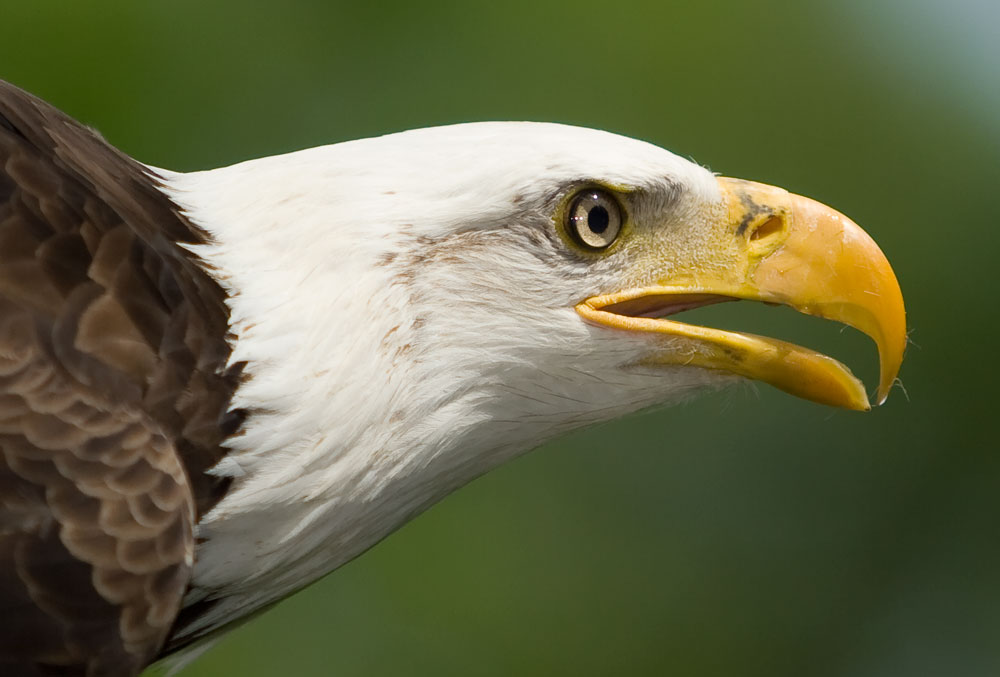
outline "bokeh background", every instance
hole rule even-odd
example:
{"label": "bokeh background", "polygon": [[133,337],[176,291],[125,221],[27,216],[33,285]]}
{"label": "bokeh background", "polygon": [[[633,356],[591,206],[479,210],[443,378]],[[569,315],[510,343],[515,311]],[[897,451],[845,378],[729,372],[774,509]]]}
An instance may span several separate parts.
{"label": "bokeh background", "polygon": [[[336,2],[0,0],[0,75],[53,102],[145,162],[182,171],[412,127],[484,119],[553,120],[603,128],[653,141],[726,174],[775,183],[838,207],[870,231],[893,261],[907,300],[912,341],[898,388],[886,406],[866,415],[829,410],[763,387],[735,389],[572,435],[501,468],[445,500],[369,553],[238,630],[183,673],[184,677],[278,675],[492,675],[987,676],[1000,674],[1000,445],[996,444],[1000,142],[1000,6],[995,0],[848,0],[723,2]],[[863,336],[789,313],[733,303],[706,310],[703,320],[809,342],[848,361],[872,382],[875,349]]]}

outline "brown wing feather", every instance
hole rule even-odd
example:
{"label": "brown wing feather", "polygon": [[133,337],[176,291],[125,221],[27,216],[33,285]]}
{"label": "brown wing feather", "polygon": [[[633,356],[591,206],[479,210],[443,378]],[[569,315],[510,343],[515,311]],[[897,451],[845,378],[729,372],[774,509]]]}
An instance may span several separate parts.
{"label": "brown wing feather", "polygon": [[226,369],[228,315],[223,291],[179,243],[199,243],[205,238],[156,187],[156,180],[147,170],[65,115],[13,86],[0,82],[0,633],[0,674],[133,675],[157,655],[177,614],[191,573],[194,522],[225,492],[225,485],[204,473],[222,456],[221,441],[239,426],[241,414],[227,411],[240,369]]}

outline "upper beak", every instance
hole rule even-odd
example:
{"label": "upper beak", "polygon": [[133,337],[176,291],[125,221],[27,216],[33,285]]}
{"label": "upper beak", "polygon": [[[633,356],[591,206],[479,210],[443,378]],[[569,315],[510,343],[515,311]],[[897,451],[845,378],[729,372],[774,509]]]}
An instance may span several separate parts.
{"label": "upper beak", "polygon": [[818,353],[777,339],[692,325],[649,315],[662,315],[720,300],[745,299],[784,304],[804,313],[838,321],[859,329],[876,341],[880,359],[880,379],[875,402],[884,403],[899,371],[906,342],[904,305],[898,282],[882,251],[864,231],[844,215],[813,200],[766,185],[728,178],[717,178],[724,203],[720,257],[702,256],[703,263],[676,279],[665,279],[653,286],[593,297],[576,306],[579,313],[591,322],[620,329],[658,333],[688,339],[689,350],[657,353],[649,361],[664,364],[685,364],[723,370],[766,382],[802,398],[852,409],[870,408],[863,385],[842,363]]}

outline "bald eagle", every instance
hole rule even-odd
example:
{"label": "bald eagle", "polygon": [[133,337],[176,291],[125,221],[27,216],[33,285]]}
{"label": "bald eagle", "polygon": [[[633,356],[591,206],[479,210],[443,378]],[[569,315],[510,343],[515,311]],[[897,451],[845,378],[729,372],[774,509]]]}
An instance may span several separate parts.
{"label": "bald eagle", "polygon": [[683,323],[675,313],[734,298],[781,304],[856,327],[877,342],[881,366],[876,402],[884,401],[899,369],[905,342],[904,304],[895,276],[879,248],[856,224],[826,206],[770,186],[722,177],[651,144],[600,131],[543,123],[475,123],[411,131],[264,158],[214,170],[181,174],[141,165],[59,111],[9,84],[0,85],[0,675],[135,675],[154,660],[197,646],[360,554],[427,507],[477,476],[561,433],[746,378],[763,381],[802,398],[857,410],[870,407],[863,385],[838,361],[781,340]]}

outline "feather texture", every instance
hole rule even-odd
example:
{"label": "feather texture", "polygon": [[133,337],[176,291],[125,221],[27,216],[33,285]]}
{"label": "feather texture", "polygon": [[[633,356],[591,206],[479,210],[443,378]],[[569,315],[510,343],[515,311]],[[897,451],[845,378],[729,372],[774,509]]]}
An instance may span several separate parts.
{"label": "feather texture", "polygon": [[203,473],[221,456],[221,440],[234,426],[227,407],[239,369],[225,373],[227,312],[221,289],[176,242],[201,243],[204,234],[180,216],[156,186],[149,171],[52,107],[5,83],[0,83],[0,455],[0,670],[5,675],[59,674],[136,675],[159,651],[175,619],[193,567],[195,513],[209,509],[223,494],[226,482]]}

